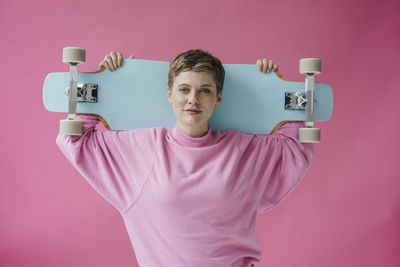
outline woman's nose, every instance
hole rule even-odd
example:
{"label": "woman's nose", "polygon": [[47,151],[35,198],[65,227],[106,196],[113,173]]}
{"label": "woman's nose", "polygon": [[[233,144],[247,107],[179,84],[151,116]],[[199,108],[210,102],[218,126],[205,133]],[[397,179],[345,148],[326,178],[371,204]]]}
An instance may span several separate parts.
{"label": "woman's nose", "polygon": [[198,98],[197,97],[195,93],[194,93],[190,95],[189,98],[188,102],[193,105],[195,105],[199,104]]}

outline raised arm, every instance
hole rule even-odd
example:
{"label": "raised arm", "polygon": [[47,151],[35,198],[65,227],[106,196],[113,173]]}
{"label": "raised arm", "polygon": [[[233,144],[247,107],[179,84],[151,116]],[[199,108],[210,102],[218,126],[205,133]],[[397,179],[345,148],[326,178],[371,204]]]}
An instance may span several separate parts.
{"label": "raised arm", "polygon": [[[257,59],[256,64],[258,68],[258,70],[264,73],[268,73],[272,71],[273,71],[279,76],[277,77],[282,77],[282,75],[278,72],[279,68],[279,66],[269,59],[264,58],[262,59]],[[272,134],[276,132],[283,124],[290,122],[296,122],[294,121],[282,121],[274,127],[270,134]]]}
{"label": "raised arm", "polygon": [[[100,62],[98,66],[99,70],[96,72],[100,72],[106,69],[110,71],[112,71],[120,67],[122,67],[123,60],[123,54],[119,52],[112,51],[104,57],[104,59]],[[80,113],[78,114],[84,115],[88,115],[97,117],[109,131],[110,129],[111,131],[110,127],[106,121],[101,116],[94,114],[84,113]],[[134,59],[134,55],[133,54],[129,56],[129,59]]]}

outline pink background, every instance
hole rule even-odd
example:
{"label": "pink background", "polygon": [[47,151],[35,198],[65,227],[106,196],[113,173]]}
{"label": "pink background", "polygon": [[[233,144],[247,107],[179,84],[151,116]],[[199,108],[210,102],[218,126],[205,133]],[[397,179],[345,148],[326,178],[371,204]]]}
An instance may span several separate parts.
{"label": "pink background", "polygon": [[278,207],[258,218],[257,228],[263,259],[257,266],[289,267],[340,266],[400,266],[400,140],[399,106],[400,62],[400,1],[284,1],[143,1],[76,1],[41,1],[0,1],[0,78],[0,108],[2,123],[0,134],[0,266],[137,266],[136,259],[121,217],[115,209],[100,197],[67,161],[55,144],[59,121],[66,115],[46,112],[42,103],[42,84],[47,73],[69,70],[61,60],[63,46],[78,46],[87,49],[87,63],[80,66],[80,71],[95,71],[99,62],[112,50],[122,51],[127,58],[133,52],[137,58],[168,61],[181,51],[196,48],[208,50],[226,63],[255,64],[257,58],[265,57],[273,59],[286,79],[304,80],[298,72],[298,59],[305,57],[321,57],[322,73],[315,78],[317,82],[330,84],[334,91],[335,101],[334,113],[330,121],[317,124],[322,130],[322,142],[318,145],[312,167],[295,191]]}

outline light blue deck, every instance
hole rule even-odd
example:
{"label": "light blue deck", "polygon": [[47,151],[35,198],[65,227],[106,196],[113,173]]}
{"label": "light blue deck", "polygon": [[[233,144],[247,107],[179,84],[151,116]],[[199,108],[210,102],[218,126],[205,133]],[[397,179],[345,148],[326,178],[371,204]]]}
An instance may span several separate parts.
{"label": "light blue deck", "polygon": [[[122,67],[113,72],[105,71],[97,74],[79,73],[78,79],[80,83],[93,83],[98,84],[98,103],[84,103],[78,102],[77,113],[94,113],[102,116],[108,123],[111,129],[118,130],[123,130],[164,126],[169,129],[174,127],[176,123],[176,118],[171,105],[168,101],[166,88],[169,62],[133,59],[133,60],[125,59]],[[282,80],[274,73],[265,74],[257,70],[256,65],[242,64],[224,64],[226,74],[225,78],[222,103],[215,110],[209,121],[209,126],[214,130],[221,130],[231,129],[250,134],[267,134],[280,122],[286,120],[295,120],[304,121],[305,111],[289,111],[284,109],[285,92],[304,91],[304,82],[290,82]],[[43,99],[46,110],[54,112],[68,112],[68,97],[63,93],[69,84],[69,72],[63,73],[51,73],[46,77],[43,89]],[[315,94],[316,99],[314,121],[327,121],[331,116],[333,109],[333,91],[327,84],[316,83]],[[321,77],[317,75],[316,80]]]}

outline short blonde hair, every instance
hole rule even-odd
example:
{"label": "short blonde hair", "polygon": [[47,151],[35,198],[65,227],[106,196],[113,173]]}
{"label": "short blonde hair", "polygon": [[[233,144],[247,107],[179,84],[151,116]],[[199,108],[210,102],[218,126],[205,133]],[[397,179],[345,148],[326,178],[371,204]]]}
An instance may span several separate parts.
{"label": "short blonde hair", "polygon": [[204,71],[212,74],[216,84],[218,94],[223,91],[223,86],[225,74],[225,71],[221,62],[219,59],[213,56],[208,52],[198,49],[194,50],[189,50],[178,55],[170,62],[168,74],[168,85],[171,90],[175,79],[181,72],[186,71],[193,71],[200,72]]}

